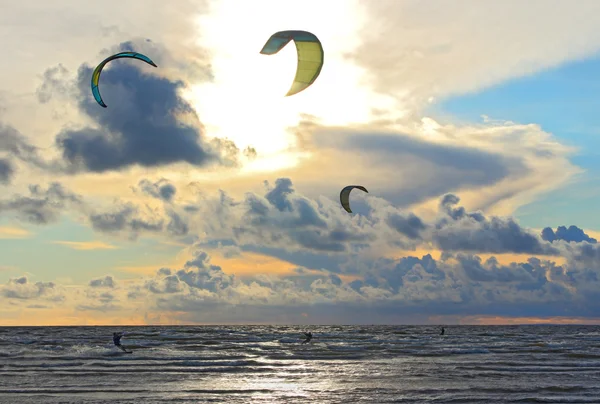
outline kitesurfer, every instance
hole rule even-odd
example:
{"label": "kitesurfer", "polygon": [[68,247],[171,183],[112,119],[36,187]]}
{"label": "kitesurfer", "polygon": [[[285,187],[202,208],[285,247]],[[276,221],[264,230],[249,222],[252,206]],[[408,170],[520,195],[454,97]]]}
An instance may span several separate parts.
{"label": "kitesurfer", "polygon": [[301,343],[304,344],[310,342],[312,338],[312,333],[310,332],[306,333],[303,333],[306,335],[306,339]]}
{"label": "kitesurfer", "polygon": [[443,326],[441,329],[441,331],[440,335],[444,335],[445,334],[445,330]]}
{"label": "kitesurfer", "polygon": [[122,350],[127,353],[131,353],[131,351],[127,351],[121,344],[120,339],[122,338],[123,334],[124,333],[115,333],[117,332],[113,333],[113,339],[114,345],[121,349]]}

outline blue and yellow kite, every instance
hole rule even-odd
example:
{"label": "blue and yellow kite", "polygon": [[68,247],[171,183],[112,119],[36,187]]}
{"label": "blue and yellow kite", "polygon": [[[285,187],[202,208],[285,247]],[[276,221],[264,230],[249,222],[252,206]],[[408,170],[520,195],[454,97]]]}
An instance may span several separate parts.
{"label": "blue and yellow kite", "polygon": [[107,58],[98,65],[95,69],[92,75],[91,84],[92,92],[95,99],[102,107],[106,108],[107,106],[103,101],[99,89],[99,81],[102,70],[107,63],[115,59],[124,58],[131,58],[141,60],[155,67],[158,67],[151,59],[144,55],[139,53],[133,52],[122,52],[111,56]]}

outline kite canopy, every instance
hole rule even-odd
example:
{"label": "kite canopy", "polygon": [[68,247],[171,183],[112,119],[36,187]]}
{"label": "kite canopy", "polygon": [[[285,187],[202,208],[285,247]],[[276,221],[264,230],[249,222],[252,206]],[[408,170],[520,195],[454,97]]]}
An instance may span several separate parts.
{"label": "kite canopy", "polygon": [[266,43],[260,53],[267,55],[277,54],[282,49],[293,39],[297,48],[298,58],[298,62],[296,74],[292,85],[286,96],[290,96],[299,93],[311,85],[320,74],[324,61],[324,54],[322,46],[318,38],[310,32],[293,30],[291,31],[281,31],[272,35]]}
{"label": "kite canopy", "polygon": [[356,188],[357,189],[361,190],[364,192],[368,193],[367,189],[365,187],[358,185],[351,185],[344,187],[340,193],[340,201],[343,207],[348,213],[352,213],[349,202],[349,196],[351,191]]}
{"label": "kite canopy", "polygon": [[139,53],[131,52],[122,52],[111,56],[107,58],[98,65],[95,69],[92,75],[91,84],[92,92],[94,97],[98,104],[105,108],[107,107],[103,101],[99,89],[99,81],[102,70],[107,63],[115,59],[124,58],[131,58],[140,60],[155,67],[158,67],[151,59],[144,55]]}

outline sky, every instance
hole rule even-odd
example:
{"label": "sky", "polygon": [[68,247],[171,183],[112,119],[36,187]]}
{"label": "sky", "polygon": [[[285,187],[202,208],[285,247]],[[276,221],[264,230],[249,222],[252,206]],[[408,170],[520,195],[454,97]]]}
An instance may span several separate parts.
{"label": "sky", "polygon": [[[595,211],[600,194],[600,121],[596,96],[600,87],[600,2],[594,1],[369,0],[292,1],[202,1],[108,0],[98,4],[67,0],[49,2],[0,0],[0,46],[6,56],[0,65],[0,326],[37,325],[252,324],[439,324],[600,323],[600,220]],[[259,54],[271,34],[284,30],[306,30],[320,38],[325,56],[321,74],[307,90],[286,98],[298,60],[293,43],[274,56]],[[107,108],[100,107],[91,96],[90,81],[93,69],[103,58],[121,51],[143,52],[159,67],[124,58],[107,64],[99,86]],[[369,192],[352,191],[350,214],[341,208],[338,192],[347,185],[363,185]]]}

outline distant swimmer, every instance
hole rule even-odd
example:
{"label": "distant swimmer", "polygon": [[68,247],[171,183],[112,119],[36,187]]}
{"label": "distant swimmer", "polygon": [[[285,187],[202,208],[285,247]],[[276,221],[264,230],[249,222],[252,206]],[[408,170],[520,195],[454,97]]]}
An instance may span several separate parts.
{"label": "distant swimmer", "polygon": [[445,334],[445,330],[443,326],[441,329],[441,331],[440,335],[444,335]]}
{"label": "distant swimmer", "polygon": [[303,333],[306,335],[306,339],[301,343],[304,344],[310,342],[312,338],[312,333],[310,332],[306,333]]}
{"label": "distant swimmer", "polygon": [[115,345],[126,353],[132,353],[132,351],[127,351],[121,344],[120,339],[122,338],[123,334],[124,333],[115,333],[117,332],[113,333],[113,341]]}

